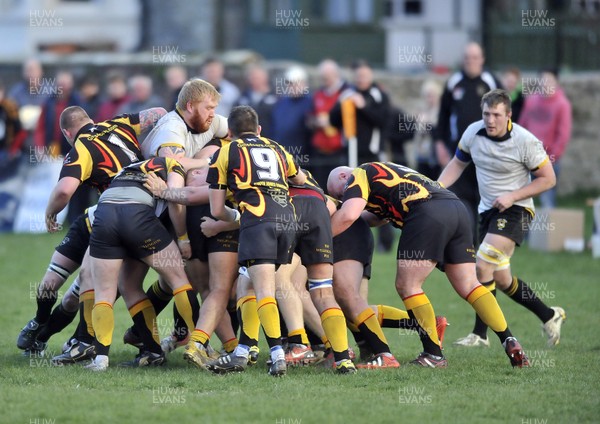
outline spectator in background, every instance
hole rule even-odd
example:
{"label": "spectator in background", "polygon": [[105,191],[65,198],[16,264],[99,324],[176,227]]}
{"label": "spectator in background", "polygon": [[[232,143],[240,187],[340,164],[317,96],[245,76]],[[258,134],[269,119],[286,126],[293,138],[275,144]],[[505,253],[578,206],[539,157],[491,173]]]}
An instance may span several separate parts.
{"label": "spectator in background", "polygon": [[4,166],[15,154],[18,149],[14,147],[22,138],[23,133],[19,119],[18,108],[16,104],[13,100],[6,98],[5,93],[6,90],[3,82],[0,79],[0,165],[3,169]]}
{"label": "spectator in background", "polygon": [[366,61],[359,60],[353,66],[353,87],[342,94],[330,113],[331,123],[339,129],[343,128],[341,109],[341,101],[348,97],[352,100],[356,109],[356,128],[358,149],[358,164],[369,162],[378,161],[383,145],[382,133],[387,127],[389,116],[389,96],[373,81],[373,71]]}
{"label": "spectator in background", "polygon": [[[330,115],[331,123],[339,129],[343,129],[343,123],[341,109],[341,101],[347,98],[351,98],[356,110],[356,130],[358,165],[369,162],[380,161],[379,157],[383,150],[385,137],[390,124],[390,115],[392,111],[389,100],[389,96],[374,82],[372,69],[366,61],[360,60],[353,65],[353,87],[341,94],[340,99],[332,109]],[[393,244],[393,231],[391,225],[387,224],[378,228],[379,235],[377,245],[378,250],[386,252],[390,251]]]}
{"label": "spectator in background", "polygon": [[129,80],[130,100],[121,106],[117,112],[117,115],[128,113],[136,113],[142,110],[150,109],[156,107],[163,107],[163,100],[153,93],[153,82],[151,78],[145,75],[138,74],[131,77]]}
{"label": "spectator in background", "polygon": [[386,130],[384,131],[385,147],[385,155],[380,155],[381,159],[385,157],[390,161],[404,166],[408,165],[407,150],[405,144],[413,138],[418,125],[416,121],[417,117],[409,114],[399,107],[390,104],[388,121]]}
{"label": "spectator in background", "polygon": [[251,106],[257,113],[259,118],[259,122],[261,126],[261,135],[266,137],[275,139],[273,132],[272,115],[274,106],[277,101],[277,97],[272,93],[269,78],[269,74],[266,68],[262,65],[256,64],[252,64],[247,67],[245,74],[248,87],[242,93],[234,106],[244,105]]}
{"label": "spectator in background", "polygon": [[92,119],[97,119],[98,111],[101,103],[100,94],[100,85],[98,79],[94,76],[87,76],[82,80],[79,91],[82,99],[83,108]]}
{"label": "spectator in background", "polygon": [[[572,109],[569,101],[558,82],[558,74],[556,70],[547,69],[541,72],[540,86],[535,89],[535,94],[526,98],[519,123],[534,134],[543,144],[552,162],[555,174],[558,182],[560,167],[560,160],[571,138],[572,120]],[[552,208],[556,206],[556,186],[541,194],[540,199],[543,207]]]}
{"label": "spectator in background", "polygon": [[125,75],[119,71],[112,71],[107,74],[106,83],[106,91],[107,97],[99,106],[96,119],[98,122],[107,120],[117,115],[117,111],[130,100],[129,96],[127,92],[127,87]]}
{"label": "spectator in background", "polygon": [[167,96],[164,102],[168,110],[174,110],[176,106],[177,101],[179,92],[188,79],[188,73],[186,68],[182,66],[178,65],[174,65],[167,68],[165,74],[165,80],[167,87],[168,91]]}
{"label": "spectator in background", "polygon": [[347,150],[343,139],[341,130],[331,124],[329,113],[338,101],[342,92],[350,87],[341,77],[339,67],[336,62],[330,59],[326,59],[319,64],[318,71],[322,86],[313,95],[313,110],[314,116],[313,123],[314,131],[311,144],[312,150],[311,163],[314,177],[322,187],[326,187],[329,174],[333,168],[344,165],[348,163]]}
{"label": "spectator in background", "polygon": [[[462,70],[455,73],[448,79],[441,98],[438,122],[434,136],[436,141],[435,147],[439,165],[443,169],[453,156],[463,133],[470,124],[481,119],[481,111],[480,104],[482,96],[489,91],[498,88],[502,88],[498,80],[489,72],[484,69],[485,58],[481,46],[475,42],[471,42],[464,48],[463,65]],[[466,206],[473,224],[473,244],[478,247],[478,230],[477,219],[478,215],[479,193],[474,165],[470,163],[450,190],[456,194]]]}
{"label": "spectator in background", "polygon": [[201,78],[210,83],[215,87],[220,94],[221,98],[215,112],[216,113],[227,117],[240,95],[239,89],[232,83],[224,79],[225,68],[223,63],[219,59],[213,58],[208,58],[203,64],[201,68]]}
{"label": "spectator in background", "polygon": [[16,103],[19,108],[32,105],[41,107],[45,101],[52,93],[52,87],[49,80],[43,78],[43,69],[41,63],[36,59],[32,58],[24,62],[22,70],[22,80],[13,86],[8,93],[8,97]]}
{"label": "spectator in background", "polygon": [[501,76],[502,84],[510,96],[512,105],[512,116],[511,118],[512,122],[519,123],[519,121],[524,102],[521,74],[519,69],[516,67],[511,67],[506,69],[505,69]]}
{"label": "spectator in background", "polygon": [[418,172],[436,181],[441,171],[435,152],[433,136],[437,122],[439,111],[440,97],[442,93],[442,86],[433,80],[426,80],[421,87],[421,102],[415,122],[416,124],[415,140],[414,144],[416,168]]}
{"label": "spectator in background", "polygon": [[274,106],[272,115],[273,137],[279,143],[293,156],[301,167],[305,168],[309,167],[309,150],[311,134],[308,124],[312,110],[312,98],[309,92],[308,83],[308,76],[305,70],[297,65],[286,70],[284,78],[276,78],[276,93],[279,99]]}
{"label": "spectator in background", "polygon": [[41,64],[37,59],[31,58],[24,62],[22,69],[22,80],[12,86],[8,93],[8,98],[15,102],[18,108],[18,112],[21,126],[26,132],[23,134],[23,138],[18,139],[17,143],[13,143],[12,148],[16,151],[23,148],[24,145],[29,146],[33,145],[33,134],[40,116],[44,102],[49,98],[53,91],[53,87],[49,79],[43,78],[43,69]]}
{"label": "spectator in background", "polygon": [[59,124],[59,119],[60,115],[65,108],[69,106],[82,106],[82,102],[79,94],[75,91],[73,74],[69,71],[65,70],[61,70],[56,73],[55,85],[52,89],[53,96],[47,98],[47,100],[43,103],[41,112],[34,135],[34,143],[39,152],[57,157],[66,155],[70,151],[71,147],[61,131]]}

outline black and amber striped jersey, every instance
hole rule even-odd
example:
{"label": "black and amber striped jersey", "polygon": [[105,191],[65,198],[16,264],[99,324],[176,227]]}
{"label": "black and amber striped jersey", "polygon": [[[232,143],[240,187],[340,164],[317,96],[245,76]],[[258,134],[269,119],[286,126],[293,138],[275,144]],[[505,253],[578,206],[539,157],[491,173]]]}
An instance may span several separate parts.
{"label": "black and amber striped jersey", "polygon": [[316,197],[326,202],[326,196],[324,192],[312,175],[308,170],[302,169],[302,170],[306,175],[306,181],[304,184],[300,185],[289,183],[289,192],[291,197],[298,196],[307,196]]}
{"label": "black and amber striped jersey", "polygon": [[361,198],[367,201],[366,209],[381,219],[388,219],[395,227],[402,228],[404,221],[412,206],[419,203],[433,199],[441,199],[445,198],[458,199],[455,195],[444,188],[438,183],[410,168],[390,162],[370,162],[355,168],[346,185],[343,198],[344,201],[354,198]]}
{"label": "black and amber striped jersey", "polygon": [[275,220],[279,212],[289,204],[289,198],[287,178],[293,177],[298,173],[298,169],[292,157],[284,148],[274,141],[255,135],[244,136],[225,145],[215,154],[208,172],[207,181],[212,189],[230,189],[242,212],[263,220]]}
{"label": "black and amber striped jersey", "polygon": [[107,121],[86,125],[77,133],[73,147],[65,157],[59,178],[68,177],[74,177],[103,191],[107,188],[113,178],[122,168],[136,162],[144,160],[140,149],[140,145],[137,138],[141,132],[139,114],[124,114]]}
{"label": "black and amber striped jersey", "polygon": [[114,178],[109,188],[124,187],[134,187],[141,188],[148,193],[152,193],[144,187],[145,175],[150,173],[154,173],[159,177],[166,182],[169,173],[174,172],[181,175],[184,179],[186,174],[184,169],[178,161],[172,158],[162,157],[155,157],[148,160],[131,164],[123,168]]}

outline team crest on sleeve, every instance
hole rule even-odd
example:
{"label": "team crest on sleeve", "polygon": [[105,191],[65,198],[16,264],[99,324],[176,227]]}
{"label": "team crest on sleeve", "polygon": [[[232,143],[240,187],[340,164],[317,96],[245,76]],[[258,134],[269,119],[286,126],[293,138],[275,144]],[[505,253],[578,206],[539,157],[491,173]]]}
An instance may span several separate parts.
{"label": "team crest on sleeve", "polygon": [[497,221],[497,229],[499,230],[503,230],[505,227],[507,223],[507,220],[503,218],[498,218]]}

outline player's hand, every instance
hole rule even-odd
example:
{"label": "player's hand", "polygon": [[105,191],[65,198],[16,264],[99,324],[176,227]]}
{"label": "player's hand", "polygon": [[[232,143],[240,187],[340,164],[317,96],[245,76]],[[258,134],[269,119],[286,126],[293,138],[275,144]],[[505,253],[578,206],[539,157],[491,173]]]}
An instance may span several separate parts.
{"label": "player's hand", "polygon": [[209,217],[203,217],[201,220],[202,222],[200,226],[201,230],[205,237],[209,238],[214,236],[218,234],[219,232],[217,229],[216,225],[215,225],[217,221]]}
{"label": "player's hand", "polygon": [[146,175],[146,180],[144,185],[155,197],[162,198],[164,192],[168,187],[165,181],[156,175],[156,174],[152,172],[147,174]]}
{"label": "player's hand", "polygon": [[183,259],[187,260],[190,259],[191,255],[191,245],[189,240],[178,240],[177,244],[180,252]]}
{"label": "player's hand", "polygon": [[366,103],[366,102],[362,94],[358,93],[354,93],[351,98],[355,105],[357,109],[361,109],[365,107]]}
{"label": "player's hand", "polygon": [[54,233],[61,230],[61,226],[57,222],[57,215],[55,214],[47,214],[45,218],[46,227],[48,233]]}
{"label": "player's hand", "polygon": [[493,203],[492,206],[496,208],[501,212],[503,212],[512,206],[515,200],[514,199],[512,195],[512,193],[507,193],[496,198]]}

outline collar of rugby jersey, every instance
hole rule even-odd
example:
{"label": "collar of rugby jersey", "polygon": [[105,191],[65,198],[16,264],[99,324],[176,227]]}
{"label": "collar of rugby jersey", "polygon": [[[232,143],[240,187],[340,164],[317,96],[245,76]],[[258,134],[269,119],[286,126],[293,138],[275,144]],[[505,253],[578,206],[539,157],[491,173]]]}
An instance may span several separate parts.
{"label": "collar of rugby jersey", "polygon": [[513,127],[512,120],[509,119],[507,126],[507,131],[503,136],[499,137],[493,137],[488,135],[485,128],[485,124],[484,123],[484,127],[477,132],[477,135],[486,137],[487,138],[492,141],[497,142],[502,142],[507,140],[511,138],[511,132]]}
{"label": "collar of rugby jersey", "polygon": [[193,134],[199,134],[201,133],[195,130],[191,127],[189,126],[180,112],[179,108],[177,107],[176,106],[175,111],[177,114],[182,120],[186,126],[186,127],[188,131],[189,132]]}
{"label": "collar of rugby jersey", "polygon": [[74,138],[75,142],[80,136],[80,135],[87,132],[97,124],[94,123],[90,123],[86,124],[79,130]]}

